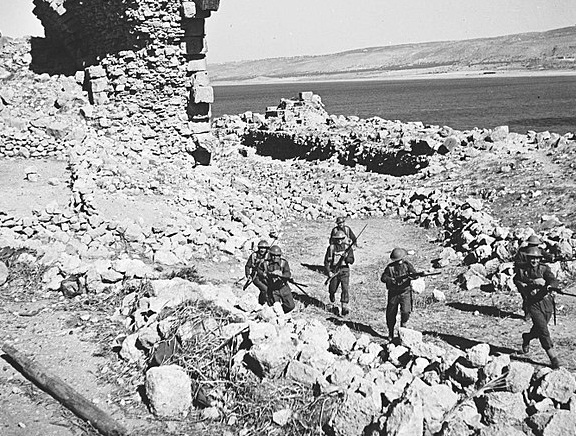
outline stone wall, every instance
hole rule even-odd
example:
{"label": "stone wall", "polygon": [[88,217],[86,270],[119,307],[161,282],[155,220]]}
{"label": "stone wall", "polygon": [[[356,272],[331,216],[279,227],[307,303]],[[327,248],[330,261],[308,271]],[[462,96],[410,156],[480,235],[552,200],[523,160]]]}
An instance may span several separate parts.
{"label": "stone wall", "polygon": [[93,104],[102,104],[110,100],[131,100],[143,107],[151,108],[161,103],[166,109],[164,119],[174,118],[174,111],[169,111],[170,106],[186,106],[188,125],[180,128],[186,135],[207,133],[210,129],[210,106],[214,99],[206,67],[205,21],[219,6],[219,0],[196,0],[192,1],[170,0],[161,1],[147,0],[97,0],[86,2],[75,0],[34,0],[35,7],[34,12],[45,28],[46,39],[62,46],[75,63],[79,71],[85,69],[85,76],[81,78]]}

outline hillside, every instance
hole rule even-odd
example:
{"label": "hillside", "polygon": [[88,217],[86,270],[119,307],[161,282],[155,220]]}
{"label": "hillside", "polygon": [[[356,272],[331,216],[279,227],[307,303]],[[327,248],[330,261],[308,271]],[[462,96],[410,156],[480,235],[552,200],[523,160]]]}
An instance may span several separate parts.
{"label": "hillside", "polygon": [[504,71],[576,70],[576,26],[542,32],[518,34],[499,37],[475,39],[459,41],[446,41],[365,48],[322,56],[308,56],[242,61],[211,65],[211,75],[214,83],[246,81],[302,80],[335,80],[379,78],[389,76],[437,73],[479,71],[487,72]]}

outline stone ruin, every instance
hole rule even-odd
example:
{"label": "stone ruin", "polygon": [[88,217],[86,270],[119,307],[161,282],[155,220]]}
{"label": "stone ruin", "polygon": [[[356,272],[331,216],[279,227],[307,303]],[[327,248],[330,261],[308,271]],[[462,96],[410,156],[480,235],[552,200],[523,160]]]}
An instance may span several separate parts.
{"label": "stone ruin", "polygon": [[[219,8],[219,0],[169,1],[137,0],[99,0],[87,2],[76,0],[34,0],[34,13],[44,25],[46,38],[45,43],[52,47],[61,48],[77,71],[77,80],[83,83],[92,104],[101,104],[111,100],[131,100],[143,107],[153,107],[158,105],[158,101],[163,101],[161,121],[171,124],[183,137],[200,136],[210,132],[211,103],[215,100],[207,71],[206,58],[205,20]],[[187,117],[180,116],[180,105],[186,104]]]}

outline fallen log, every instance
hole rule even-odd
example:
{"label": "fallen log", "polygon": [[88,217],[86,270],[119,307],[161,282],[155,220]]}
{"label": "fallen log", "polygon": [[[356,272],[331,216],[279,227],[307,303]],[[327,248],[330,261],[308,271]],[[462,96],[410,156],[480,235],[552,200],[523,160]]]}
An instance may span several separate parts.
{"label": "fallen log", "polygon": [[115,421],[105,412],[85,398],[66,383],[55,375],[51,374],[44,368],[33,360],[27,357],[11,345],[4,343],[1,350],[8,355],[14,366],[45,391],[55,398],[79,417],[87,421],[104,436],[123,436],[128,434],[127,430]]}

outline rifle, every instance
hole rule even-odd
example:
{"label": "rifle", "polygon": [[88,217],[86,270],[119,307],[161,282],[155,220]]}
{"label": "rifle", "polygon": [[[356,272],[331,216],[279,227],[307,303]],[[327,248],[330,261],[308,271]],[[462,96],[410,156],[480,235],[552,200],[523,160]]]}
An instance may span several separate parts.
{"label": "rifle", "polygon": [[324,284],[325,285],[326,285],[337,275],[338,275],[342,267],[342,264],[351,251],[353,246],[359,239],[362,233],[363,233],[367,226],[367,224],[366,224],[357,236],[355,241],[351,242],[344,252],[340,257],[340,258],[336,264],[336,271],[333,273],[329,275]]}
{"label": "rifle", "polygon": [[441,274],[440,270],[435,272],[420,272],[410,273],[396,277],[397,282],[398,281],[402,281],[406,279],[409,279],[413,280],[422,277],[433,276]]}
{"label": "rifle", "polygon": [[560,288],[556,287],[550,287],[549,290],[550,292],[554,292],[558,294],[563,295],[574,297],[576,297],[576,294],[569,293],[561,290]]}

